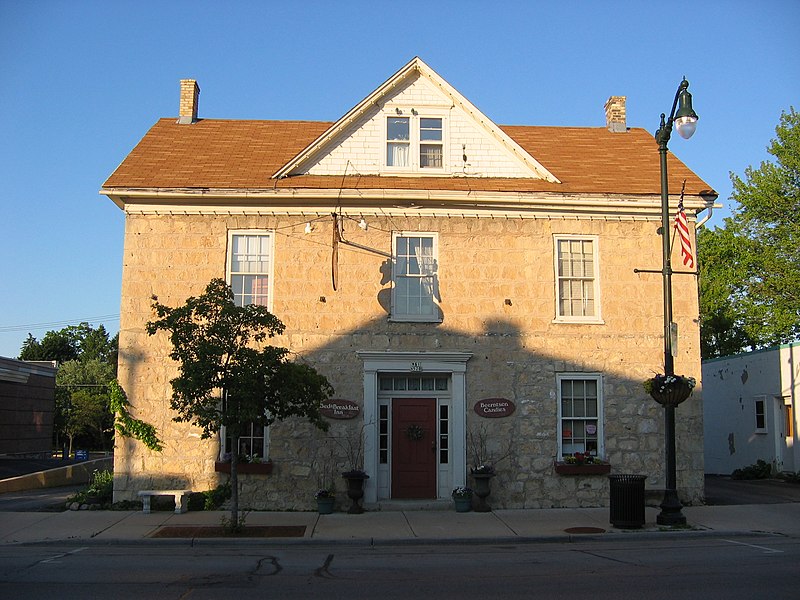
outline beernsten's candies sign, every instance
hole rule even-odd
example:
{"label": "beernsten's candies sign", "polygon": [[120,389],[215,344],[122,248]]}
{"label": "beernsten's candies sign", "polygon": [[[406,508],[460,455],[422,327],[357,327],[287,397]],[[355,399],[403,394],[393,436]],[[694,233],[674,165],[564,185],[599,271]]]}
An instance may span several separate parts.
{"label": "beernsten's candies sign", "polygon": [[501,398],[490,398],[478,401],[474,406],[474,411],[480,416],[487,418],[498,418],[507,417],[513,414],[515,410],[515,406],[513,402],[509,400]]}
{"label": "beernsten's candies sign", "polygon": [[329,418],[338,419],[352,419],[359,415],[360,411],[359,405],[349,400],[333,399],[326,402],[321,405],[321,414]]}

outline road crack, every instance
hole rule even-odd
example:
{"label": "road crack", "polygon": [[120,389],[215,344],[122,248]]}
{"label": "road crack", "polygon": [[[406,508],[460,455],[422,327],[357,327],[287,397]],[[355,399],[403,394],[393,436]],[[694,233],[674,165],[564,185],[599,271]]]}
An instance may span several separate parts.
{"label": "road crack", "polygon": [[329,568],[332,563],[334,558],[334,554],[329,554],[326,559],[322,566],[315,570],[315,577],[334,579],[335,577],[329,570]]}

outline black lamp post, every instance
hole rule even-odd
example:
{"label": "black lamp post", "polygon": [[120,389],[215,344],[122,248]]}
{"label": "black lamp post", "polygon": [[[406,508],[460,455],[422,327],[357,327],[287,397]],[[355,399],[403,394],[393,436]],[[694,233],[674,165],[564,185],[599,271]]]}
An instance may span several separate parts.
{"label": "black lamp post", "polygon": [[[672,309],[672,278],[668,182],[667,169],[667,147],[674,124],[681,138],[688,139],[693,135],[698,118],[692,107],[691,94],[687,91],[689,83],[684,77],[677,90],[669,117],[665,122],[665,114],[661,114],[660,126],[655,135],[660,155],[661,197],[662,221],[661,225],[662,245],[662,260],[664,319],[664,358],[665,376],[674,376],[673,340],[677,327],[673,322]],[[664,404],[665,422],[666,485],[660,513],[657,517],[657,523],[664,525],[682,525],[686,523],[686,517],[681,513],[682,505],[677,494],[676,473],[675,404]]]}

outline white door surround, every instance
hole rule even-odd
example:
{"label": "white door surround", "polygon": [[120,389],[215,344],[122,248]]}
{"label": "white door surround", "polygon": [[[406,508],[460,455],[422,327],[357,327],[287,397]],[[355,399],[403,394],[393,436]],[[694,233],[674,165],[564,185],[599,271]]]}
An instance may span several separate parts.
{"label": "white door surround", "polygon": [[473,354],[464,352],[394,352],[358,351],[357,355],[364,363],[363,377],[364,403],[363,411],[364,433],[364,469],[372,477],[366,481],[364,503],[377,503],[377,477],[373,477],[378,471],[378,373],[436,373],[449,375],[452,387],[451,392],[452,411],[451,417],[452,448],[452,486],[466,485],[466,385],[465,378],[467,362]]}

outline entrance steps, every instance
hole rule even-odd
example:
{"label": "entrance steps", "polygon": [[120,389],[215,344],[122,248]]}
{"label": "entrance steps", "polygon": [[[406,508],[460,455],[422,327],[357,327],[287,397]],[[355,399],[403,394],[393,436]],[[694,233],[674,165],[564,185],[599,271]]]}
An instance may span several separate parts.
{"label": "entrance steps", "polygon": [[378,501],[375,505],[368,507],[372,510],[381,511],[423,511],[446,510],[452,510],[453,506],[452,500],[448,499],[387,499]]}

